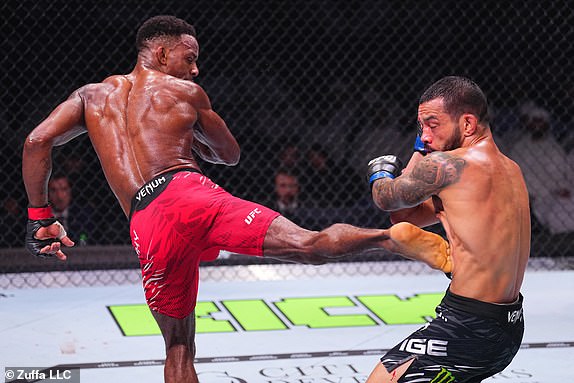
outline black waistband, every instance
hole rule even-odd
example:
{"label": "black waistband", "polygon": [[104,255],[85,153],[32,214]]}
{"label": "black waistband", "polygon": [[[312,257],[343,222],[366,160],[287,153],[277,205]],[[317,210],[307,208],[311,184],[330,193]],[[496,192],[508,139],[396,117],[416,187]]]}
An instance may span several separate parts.
{"label": "black waistband", "polygon": [[522,307],[523,297],[520,293],[516,302],[509,304],[496,304],[477,300],[457,295],[447,290],[441,304],[448,307],[474,314],[481,317],[485,317],[497,320],[502,323],[506,324],[518,322],[522,317],[523,309]]}
{"label": "black waistband", "polygon": [[192,172],[201,173],[200,171],[194,168],[181,168],[161,173],[143,185],[136,193],[132,199],[129,217],[130,221],[134,212],[136,211],[145,209],[154,199],[164,191],[176,173],[183,172]]}

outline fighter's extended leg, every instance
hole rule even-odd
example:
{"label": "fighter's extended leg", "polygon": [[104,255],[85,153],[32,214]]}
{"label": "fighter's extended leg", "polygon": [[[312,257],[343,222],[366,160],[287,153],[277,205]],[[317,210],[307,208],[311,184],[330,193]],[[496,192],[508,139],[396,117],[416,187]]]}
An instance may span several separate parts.
{"label": "fighter's extended leg", "polygon": [[164,375],[165,383],[198,383],[197,375],[194,368],[195,346],[194,342],[195,330],[195,315],[193,311],[188,317],[180,319],[174,318],[164,315],[152,310],[152,314],[158,324],[164,338],[166,346],[166,358],[164,370]]}
{"label": "fighter's extended leg", "polygon": [[300,263],[321,264],[337,258],[368,250],[382,248],[410,259],[424,262],[432,268],[440,270],[446,273],[450,273],[452,269],[449,244],[439,235],[425,231],[409,223],[403,222],[384,230],[378,229],[364,229],[345,224],[335,224],[319,232],[306,230],[296,225],[284,217],[280,216],[273,221],[266,235],[264,245],[264,252],[266,256]]}
{"label": "fighter's extended leg", "polygon": [[263,248],[265,256],[299,263],[314,264],[321,264],[339,258],[369,250],[394,246],[389,239],[389,230],[359,228],[351,225],[338,223],[320,231],[312,231],[304,229],[282,216],[278,216],[271,224],[266,235]]}
{"label": "fighter's extended leg", "polygon": [[436,234],[426,231],[416,226],[406,222],[401,222],[392,226],[389,230],[390,236],[393,246],[392,251],[412,260],[422,261],[434,269],[440,270],[446,273],[451,273],[453,265],[451,256],[449,243],[440,236]]}

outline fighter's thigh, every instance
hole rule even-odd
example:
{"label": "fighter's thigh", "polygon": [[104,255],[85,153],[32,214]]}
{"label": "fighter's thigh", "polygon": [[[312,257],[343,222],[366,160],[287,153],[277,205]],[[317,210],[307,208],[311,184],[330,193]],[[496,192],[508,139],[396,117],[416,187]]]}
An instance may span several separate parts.
{"label": "fighter's thigh", "polygon": [[263,245],[264,255],[273,256],[279,256],[306,252],[310,247],[316,235],[316,232],[305,229],[299,226],[283,216],[277,216],[271,223],[265,236]]}
{"label": "fighter's thigh", "polygon": [[151,310],[151,312],[159,327],[165,340],[166,350],[175,345],[184,345],[188,346],[190,350],[194,350],[195,326],[195,316],[194,311],[186,317],[180,319],[159,313],[157,311]]}
{"label": "fighter's thigh", "polygon": [[369,376],[366,383],[389,383],[391,382],[396,383],[405,373],[412,363],[413,363],[414,359],[410,359],[397,367],[390,372],[388,372],[384,365],[380,362],[378,363]]}

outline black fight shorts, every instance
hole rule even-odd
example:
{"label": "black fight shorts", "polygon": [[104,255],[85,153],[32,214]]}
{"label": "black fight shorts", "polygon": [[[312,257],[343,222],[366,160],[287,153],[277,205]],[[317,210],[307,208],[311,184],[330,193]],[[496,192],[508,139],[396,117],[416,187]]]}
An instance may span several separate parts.
{"label": "black fight shorts", "polygon": [[412,334],[382,357],[381,361],[389,373],[405,361],[415,360],[399,381],[404,383],[413,382],[443,383],[466,382],[472,383],[479,382],[501,371],[508,366],[520,348],[524,331],[524,323],[522,303],[523,299],[521,293],[517,302],[510,304],[493,304],[459,296],[447,291],[444,298],[436,309],[437,317]]}

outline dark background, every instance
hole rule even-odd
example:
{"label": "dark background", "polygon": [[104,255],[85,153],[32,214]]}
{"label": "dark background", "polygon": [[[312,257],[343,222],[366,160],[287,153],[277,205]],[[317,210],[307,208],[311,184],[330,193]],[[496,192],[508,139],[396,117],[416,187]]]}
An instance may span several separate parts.
{"label": "dark background", "polygon": [[[200,75],[197,81],[209,93],[215,110],[225,119],[243,147],[241,164],[233,169],[203,164],[204,170],[212,178],[237,196],[264,202],[272,191],[274,168],[280,149],[292,141],[304,151],[317,142],[329,153],[333,170],[323,189],[325,201],[312,201],[309,206],[320,220],[302,222],[310,227],[328,224],[335,220],[367,226],[388,224],[385,215],[370,206],[368,188],[361,183],[364,177],[353,156],[366,148],[365,135],[373,124],[378,124],[382,135],[392,130],[404,139],[389,139],[388,145],[405,154],[411,148],[418,98],[425,87],[444,75],[466,75],[478,83],[490,99],[494,133],[502,137],[515,126],[517,108],[524,100],[533,100],[552,114],[552,131],[569,152],[572,132],[572,101],[566,93],[572,86],[572,65],[574,33],[574,12],[568,2],[362,1],[50,1],[4,1],[0,4],[1,66],[0,127],[2,134],[2,177],[0,181],[1,199],[16,198],[23,211],[26,201],[20,173],[21,149],[26,134],[75,89],[89,82],[98,82],[111,74],[130,72],[136,60],[135,33],[142,21],[156,14],[173,14],[195,25],[200,45]],[[79,159],[83,166],[73,177],[75,199],[96,209],[100,222],[112,222],[113,230],[99,230],[90,235],[90,244],[129,244],[126,221],[105,180],[86,136],[55,150],[55,171],[69,158]],[[4,218],[4,246],[17,247],[23,234],[20,222]],[[302,176],[304,194],[312,189],[312,181]],[[349,213],[347,206],[360,204],[360,214]],[[561,243],[566,253],[572,253],[572,242]]]}

